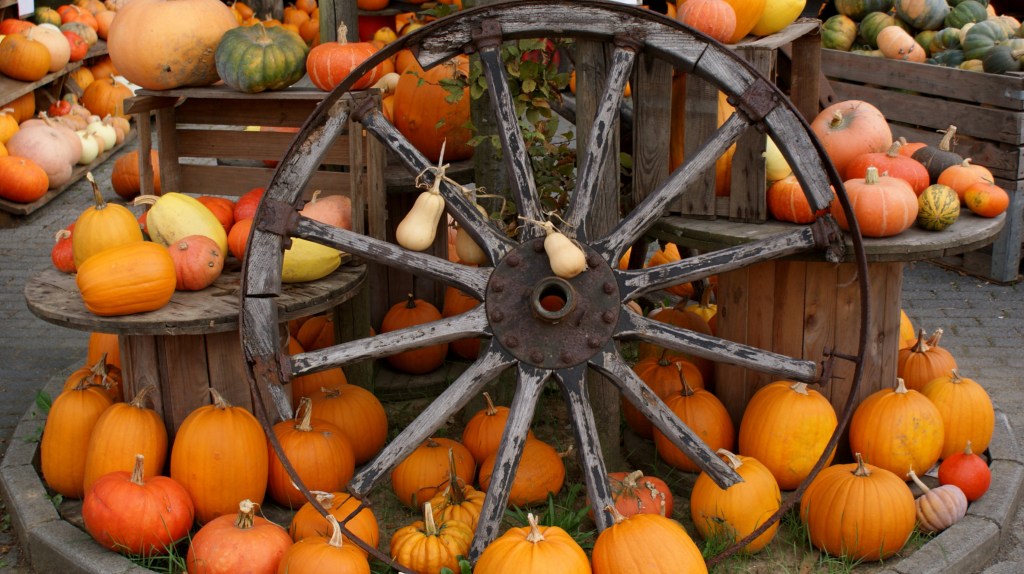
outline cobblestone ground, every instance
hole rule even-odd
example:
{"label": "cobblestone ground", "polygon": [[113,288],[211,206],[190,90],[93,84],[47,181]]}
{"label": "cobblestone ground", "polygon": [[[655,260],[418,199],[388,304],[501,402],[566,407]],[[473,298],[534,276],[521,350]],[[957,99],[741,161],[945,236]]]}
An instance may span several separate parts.
{"label": "cobblestone ground", "polygon": [[[4,452],[16,425],[32,405],[36,394],[49,380],[78,366],[85,357],[87,333],[55,326],[34,317],[25,305],[23,291],[26,279],[50,265],[49,254],[54,233],[71,222],[89,203],[89,186],[83,179],[46,207],[9,228],[0,228],[0,345],[0,453]],[[1019,374],[1024,372],[1024,300],[1021,286],[998,286],[926,263],[908,264],[903,287],[904,307],[916,325],[930,331],[940,326],[946,331],[941,343],[958,359],[962,373],[987,386],[998,408],[1007,414],[1019,441],[1024,442],[1024,395],[1018,389]],[[1024,572],[1024,513],[1018,512],[1013,532],[993,560],[1008,572]],[[9,526],[9,517],[0,509],[0,573],[29,572]],[[109,182],[113,161],[107,161],[94,172],[98,182]]]}

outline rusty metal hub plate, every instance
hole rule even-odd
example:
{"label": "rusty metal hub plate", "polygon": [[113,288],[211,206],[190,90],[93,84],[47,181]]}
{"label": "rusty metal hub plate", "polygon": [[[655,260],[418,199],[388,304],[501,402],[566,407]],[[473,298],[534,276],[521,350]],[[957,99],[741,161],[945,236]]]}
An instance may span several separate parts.
{"label": "rusty metal hub plate", "polygon": [[511,354],[527,364],[546,369],[568,368],[583,363],[600,350],[613,335],[620,309],[618,286],[611,268],[595,251],[583,245],[588,268],[577,276],[567,280],[555,276],[543,247],[543,239],[534,239],[523,244],[512,251],[496,266],[488,283],[485,302],[488,318],[497,341]]}

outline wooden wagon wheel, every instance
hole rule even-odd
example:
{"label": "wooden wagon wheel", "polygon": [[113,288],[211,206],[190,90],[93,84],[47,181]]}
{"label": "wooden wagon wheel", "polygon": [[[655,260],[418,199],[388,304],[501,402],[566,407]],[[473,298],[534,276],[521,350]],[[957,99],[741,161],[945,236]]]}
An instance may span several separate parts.
{"label": "wooden wagon wheel", "polygon": [[[860,377],[868,309],[867,267],[856,226],[841,181],[809,127],[779,90],[724,46],[678,23],[644,10],[611,3],[558,0],[524,0],[470,9],[437,21],[394,42],[357,69],[329,95],[307,121],[280,164],[259,207],[243,269],[241,327],[244,351],[254,382],[272,389],[278,413],[263,419],[290,418],[291,408],[279,385],[294,376],[467,337],[487,337],[481,356],[349,483],[349,492],[363,498],[409,453],[506,369],[516,369],[517,389],[470,555],[473,560],[497,534],[525,439],[543,384],[553,378],[563,389],[586,478],[588,496],[598,510],[611,503],[610,492],[585,381],[588,368],[600,372],[661,431],[724,488],[740,478],[712,452],[637,378],[617,350],[616,341],[637,340],[802,382],[827,382],[830,360],[823,365],[708,336],[646,318],[626,309],[625,303],[661,288],[805,251],[820,250],[837,262],[845,245],[831,217],[770,238],[647,269],[621,271],[614,266],[625,251],[653,225],[661,214],[748,129],[770,133],[793,168],[814,210],[828,207],[836,193],[852,224],[861,295],[862,318],[859,354],[843,357],[855,363],[854,397]],[[615,46],[596,118],[579,160],[577,186],[557,224],[583,247],[589,269],[569,280],[552,276],[540,229],[524,225],[512,239],[483,217],[455,184],[441,183],[449,214],[472,235],[493,266],[468,267],[298,216],[302,190],[351,115],[401,159],[410,172],[434,179],[426,159],[387,121],[367,96],[353,92],[351,109],[341,97],[366,71],[404,47],[412,49],[425,69],[463,53],[479,53],[497,119],[512,195],[520,215],[531,220],[544,220],[500,57],[501,41],[551,36],[595,40]],[[287,357],[280,348],[274,299],[280,289],[281,255],[289,236],[305,238],[456,287],[485,303],[459,316]],[[667,61],[676,69],[701,77],[728,95],[738,111],[652,193],[602,238],[588,235],[585,216],[592,209],[601,169],[611,154],[610,135],[630,70],[639,54]],[[540,296],[554,292],[567,303],[551,313],[540,306]],[[595,512],[598,529],[611,525],[609,513]],[[849,399],[829,451],[852,411]]]}

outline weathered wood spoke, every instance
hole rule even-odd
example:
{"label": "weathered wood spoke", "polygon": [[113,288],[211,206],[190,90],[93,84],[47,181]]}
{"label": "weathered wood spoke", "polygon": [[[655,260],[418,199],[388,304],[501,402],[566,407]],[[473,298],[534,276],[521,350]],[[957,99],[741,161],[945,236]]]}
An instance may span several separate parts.
{"label": "weathered wood spoke", "polygon": [[562,387],[565,400],[569,408],[570,419],[576,439],[579,459],[585,475],[588,498],[594,511],[595,521],[600,532],[614,523],[610,514],[606,509],[610,505],[614,504],[602,452],[593,411],[590,404],[586,378],[587,366],[583,364],[573,368],[556,371],[555,375]]}
{"label": "weathered wood spoke", "polygon": [[802,227],[789,232],[780,234],[770,239],[706,253],[665,264],[638,270],[615,270],[619,286],[620,293],[624,300],[631,300],[650,292],[673,285],[693,281],[713,275],[738,269],[760,262],[812,249],[816,245],[813,230],[809,227]]}
{"label": "weathered wood spoke", "polygon": [[477,527],[470,551],[470,559],[475,562],[485,547],[500,533],[501,521],[507,505],[510,491],[534,414],[537,402],[545,382],[550,375],[550,371],[527,366],[519,363],[517,389],[510,407],[510,411],[495,462]]}
{"label": "weathered wood spoke", "polygon": [[[477,41],[481,47],[479,53],[487,83],[489,96],[498,121],[498,134],[502,143],[503,156],[511,190],[519,215],[529,220],[540,221],[542,216],[532,169],[505,74],[505,68],[500,56],[500,29],[488,30],[489,26],[485,22],[485,34]],[[520,240],[525,241],[539,236],[540,230],[535,226],[520,226]]]}
{"label": "weathered wood spoke", "polygon": [[640,410],[648,420],[693,461],[704,470],[715,483],[723,489],[742,481],[738,474],[726,464],[690,429],[665,404],[633,371],[623,360],[613,344],[609,344],[603,351],[591,360],[590,364],[607,377],[619,388],[624,397]]}
{"label": "weathered wood spoke", "polygon": [[515,363],[515,359],[510,356],[492,341],[483,349],[479,358],[436,398],[429,408],[425,409],[393,440],[371,461],[356,474],[348,485],[348,492],[358,497],[363,497],[383,479],[389,476],[391,471],[417,447],[452,416],[464,407],[471,398],[479,395],[483,386]]}
{"label": "weathered wood spoke", "polygon": [[[502,232],[479,212],[472,201],[459,187],[447,181],[443,181],[439,188],[446,201],[446,209],[459,224],[464,227],[486,254],[492,263],[501,260],[514,243]],[[435,175],[431,164],[382,114],[379,109],[374,109],[359,118],[363,127],[393,151],[405,167],[414,175],[423,174],[422,181],[428,185],[433,183]]]}
{"label": "weathered wood spoke", "polygon": [[377,262],[459,287],[464,292],[477,298],[482,298],[491,269],[483,267],[476,268],[458,264],[429,254],[410,251],[389,242],[377,239],[316,221],[301,216],[294,231],[295,236],[336,248],[348,253],[356,254]]}
{"label": "weathered wood spoke", "polygon": [[683,352],[715,361],[743,367],[793,380],[811,383],[817,382],[817,366],[814,362],[796,359],[747,345],[733,342],[681,328],[627,311],[621,311],[616,336],[622,339],[637,339],[673,350]]}
{"label": "weathered wood spoke", "polygon": [[749,123],[742,114],[734,113],[719,127],[711,138],[694,154],[686,159],[661,185],[620,221],[607,236],[591,245],[608,261],[617,261],[629,246],[642,236],[675,200],[691,185],[701,178],[708,169],[712,169],[716,161],[749,127]]}
{"label": "weathered wood spoke", "polygon": [[467,337],[491,335],[483,305],[478,307],[456,316],[379,334],[375,336],[356,340],[318,350],[298,353],[291,357],[293,375],[301,375],[335,366],[368,359],[384,357],[430,345],[442,344]]}
{"label": "weathered wood spoke", "polygon": [[602,168],[609,159],[616,129],[619,106],[635,59],[638,46],[631,42],[622,41],[617,43],[608,72],[603,94],[587,142],[586,153],[581,154],[579,171],[575,188],[563,218],[568,226],[567,234],[572,235],[579,241],[586,242],[585,216],[591,211],[594,198],[599,188],[599,179]]}

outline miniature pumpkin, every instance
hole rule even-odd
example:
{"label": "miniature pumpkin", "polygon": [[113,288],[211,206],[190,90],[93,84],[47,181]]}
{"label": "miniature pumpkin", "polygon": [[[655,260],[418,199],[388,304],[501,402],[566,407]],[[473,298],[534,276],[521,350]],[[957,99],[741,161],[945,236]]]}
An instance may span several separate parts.
{"label": "miniature pumpkin", "polygon": [[455,161],[471,158],[474,147],[467,145],[473,133],[466,127],[470,117],[469,106],[470,102],[468,85],[464,90],[462,98],[455,102],[443,84],[461,78],[469,78],[469,58],[461,55],[424,71],[417,65],[402,74],[395,89],[394,100],[394,125],[431,163],[440,160],[442,143],[445,147],[444,160]]}
{"label": "miniature pumpkin", "polygon": [[449,483],[450,469],[448,450],[451,449],[455,458],[458,478],[464,483],[472,482],[476,472],[476,463],[468,449],[457,441],[446,438],[436,437],[427,439],[394,468],[391,474],[392,488],[402,503],[411,508],[416,508],[432,498]]}
{"label": "miniature pumpkin", "polygon": [[[181,483],[186,488],[195,504],[197,520],[201,525],[219,516],[235,512],[239,501],[245,499],[261,504],[267,487],[268,463],[267,438],[260,424],[246,408],[229,405],[218,392],[210,390],[214,403],[194,409],[181,423],[175,436],[171,451],[170,476]],[[220,440],[210,440],[214,435]]]}
{"label": "miniature pumpkin", "polygon": [[[73,257],[72,245],[73,223],[67,227],[58,231],[55,235],[55,242],[51,250],[51,261],[56,269],[64,273],[74,273],[76,270]],[[2,171],[2,161],[0,161],[0,171]]]}
{"label": "miniature pumpkin", "polygon": [[968,501],[963,491],[957,485],[949,484],[930,489],[918,477],[912,469],[909,474],[911,479],[924,493],[915,500],[916,513],[919,529],[927,533],[937,533],[959,522],[966,514],[968,506]]}
{"label": "miniature pumpkin", "polygon": [[[126,200],[133,200],[141,191],[141,178],[139,168],[139,159],[138,150],[133,150],[122,155],[116,159],[111,174],[111,184],[115,192],[122,198]],[[153,176],[153,194],[161,196],[159,159],[158,150],[152,149],[150,153]]]}
{"label": "miniature pumpkin", "polygon": [[71,31],[63,31],[62,34],[64,35],[69,46],[69,62],[78,62],[85,58],[88,52],[90,46],[83,38],[76,33]]}
{"label": "miniature pumpkin", "polygon": [[[416,299],[410,292],[405,302],[397,303],[391,307],[382,320],[381,333],[385,333],[442,319],[441,315],[435,306],[421,299]],[[444,361],[448,348],[448,343],[442,343],[391,355],[387,357],[388,363],[394,368],[402,372],[412,374],[422,374],[430,372],[440,367]]]}
{"label": "miniature pumpkin", "polygon": [[90,436],[97,420],[112,403],[108,394],[99,388],[84,382],[68,390],[61,392],[52,403],[45,423],[40,444],[40,465],[43,478],[49,488],[68,498],[82,498],[87,450]]}
{"label": "miniature pumpkin", "polygon": [[938,345],[943,333],[943,329],[937,329],[929,339],[925,339],[925,330],[921,329],[915,343],[910,347],[899,351],[897,362],[897,376],[903,379],[908,388],[920,391],[931,381],[936,378],[950,375],[957,367],[956,360],[949,351]]}
{"label": "miniature pumpkin", "polygon": [[608,510],[613,515],[614,523],[599,534],[594,544],[591,559],[594,574],[634,574],[641,571],[645,574],[706,574],[707,570],[701,551],[679,523],[659,514],[638,514],[625,518],[611,506]]}
{"label": "miniature pumpkin", "polygon": [[[372,547],[376,547],[379,541],[379,524],[371,508],[363,505],[360,500],[345,492],[314,492],[317,501],[330,515],[340,522],[345,520],[345,527],[354,535]],[[293,541],[297,542],[303,539],[318,536],[328,536],[333,531],[329,519],[322,516],[310,502],[306,502],[295,514],[289,527],[289,532]],[[365,553],[360,547],[360,552]]]}
{"label": "miniature pumpkin", "polygon": [[183,86],[206,86],[219,80],[213,55],[222,36],[229,30],[239,26],[229,7],[218,0],[133,0],[118,10],[117,16],[111,24],[107,40],[108,51],[115,67],[127,80],[146,89],[165,90]]}
{"label": "miniature pumpkin", "polygon": [[[355,463],[353,451],[348,439],[334,424],[313,417],[312,401],[308,398],[303,398],[296,409],[295,419],[278,422],[273,428],[283,453],[308,489],[320,491],[341,491],[354,474]],[[269,446],[269,467],[268,490],[271,497],[282,506],[295,508],[304,504],[305,496],[294,484],[293,479],[286,470],[276,450]]]}
{"label": "miniature pumpkin", "polygon": [[[474,460],[483,461],[490,455],[498,450],[510,411],[508,407],[494,405],[489,394],[485,391],[483,395],[486,405],[469,419],[465,425],[461,439],[463,444],[473,456]],[[528,433],[528,438],[535,438],[531,429]]]}
{"label": "miniature pumpkin", "polygon": [[840,175],[846,173],[847,166],[853,159],[865,153],[876,152],[886,152],[893,143],[892,133],[884,115],[872,104],[858,100],[844,100],[831,105],[820,112],[811,123],[811,129],[817,135]]}
{"label": "miniature pumpkin", "polygon": [[944,485],[949,484],[958,486],[964,493],[968,501],[975,501],[986,493],[991,483],[991,470],[983,458],[974,452],[970,440],[963,451],[950,455],[939,465],[938,474],[939,483]]}
{"label": "miniature pumpkin", "polygon": [[951,187],[957,194],[962,204],[963,202],[963,196],[965,191],[971,185],[979,181],[983,181],[994,182],[994,177],[990,170],[984,166],[972,164],[970,158],[966,158],[959,164],[949,166],[941,172],[938,178],[937,183]]}
{"label": "miniature pumpkin", "polygon": [[[866,177],[849,180],[844,183],[851,206],[863,237],[888,237],[897,235],[912,226],[917,217],[919,208],[917,196],[909,184],[902,180],[880,174],[873,166],[868,168]],[[839,202],[832,202],[831,212],[842,229],[849,230],[849,226],[843,209]]]}
{"label": "miniature pumpkin", "polygon": [[[742,482],[733,485],[726,489],[719,488],[705,471],[699,475],[691,491],[690,504],[691,517],[698,532],[706,540],[721,537],[730,542],[736,542],[750,534],[777,511],[781,504],[781,491],[771,472],[755,458],[737,455],[720,448],[717,453],[742,478]],[[747,553],[756,553],[772,541],[778,528],[777,521],[742,549]]]}
{"label": "miniature pumpkin", "polygon": [[193,523],[194,509],[188,492],[174,479],[163,476],[154,476],[147,480],[143,480],[144,456],[136,455],[133,472],[116,471],[99,478],[85,495],[82,507],[82,515],[86,529],[95,540],[108,549],[127,554],[146,556],[165,554],[168,548],[187,535]]}
{"label": "miniature pumpkin", "polygon": [[458,520],[448,520],[439,524],[435,522],[431,505],[428,501],[423,507],[423,520],[398,529],[392,537],[390,544],[390,554],[399,563],[419,572],[439,572],[441,568],[447,567],[455,571],[459,570],[458,557],[467,555],[473,534],[468,525]]}
{"label": "miniature pumpkin", "polygon": [[989,218],[1001,215],[1008,209],[1010,201],[1009,194],[1000,186],[990,182],[982,181],[971,184],[964,192],[964,204],[976,215]]}
{"label": "miniature pumpkin", "polygon": [[156,310],[167,304],[173,295],[176,283],[173,260],[165,248],[151,242],[135,241],[107,249],[91,256],[78,266],[76,282],[86,308],[94,314],[102,316],[116,316]]}
{"label": "miniature pumpkin", "polygon": [[[683,380],[692,388],[704,388],[703,377],[697,367],[692,362],[680,357],[669,359],[663,351],[661,356],[643,358],[633,366],[633,370],[641,381],[663,401],[683,390]],[[623,415],[629,428],[638,435],[644,438],[653,438],[653,425],[638,408],[623,397],[621,401]]]}
{"label": "miniature pumpkin", "polygon": [[134,214],[122,205],[106,202],[90,173],[86,173],[92,187],[94,205],[81,213],[75,223],[76,232],[72,236],[74,262],[80,268],[86,259],[106,249],[143,241],[142,233]]}
{"label": "miniature pumpkin", "polygon": [[801,519],[808,529],[808,536],[814,546],[836,556],[844,556],[853,560],[873,561],[889,557],[901,549],[915,527],[916,513],[913,495],[902,479],[887,470],[864,463],[860,453],[855,453],[858,462],[831,466],[822,470],[810,484],[801,499],[800,508]]}
{"label": "miniature pumpkin", "polygon": [[40,80],[49,73],[51,59],[50,52],[44,44],[26,37],[24,33],[8,33],[0,43],[0,73],[13,79],[25,82],[34,82]]}
{"label": "miniature pumpkin", "polygon": [[355,464],[360,465],[370,460],[382,450],[388,436],[388,423],[387,414],[381,403],[371,391],[357,385],[344,384],[324,389],[309,395],[318,418],[335,425],[347,439],[352,448]]}
{"label": "miniature pumpkin", "polygon": [[933,231],[940,231],[949,227],[958,219],[960,212],[960,201],[955,191],[950,187],[940,184],[934,184],[925,188],[920,194],[918,198],[919,207],[917,221],[918,225],[925,229]]}
{"label": "miniature pumpkin", "polygon": [[201,290],[210,285],[220,276],[223,269],[225,255],[211,238],[201,235],[190,235],[182,238],[167,247],[174,263],[176,279],[176,289],[180,291],[196,291]]}
{"label": "miniature pumpkin", "polygon": [[233,574],[241,571],[275,573],[284,554],[292,544],[292,539],[282,527],[261,516],[255,515],[257,505],[248,499],[240,501],[237,515],[226,514],[207,523],[192,536],[186,559],[186,565],[189,573],[220,574]]}
{"label": "miniature pumpkin", "polygon": [[280,26],[268,27],[260,23],[255,25],[235,28],[224,33],[217,46],[214,57],[218,76],[229,86],[244,93],[255,93],[286,88],[302,78],[306,71],[306,57],[309,50],[302,38]]}
{"label": "miniature pumpkin", "polygon": [[96,422],[91,433],[85,455],[86,461],[83,484],[84,491],[88,491],[94,482],[104,475],[116,471],[131,471],[133,454],[141,454],[146,458],[142,478],[147,479],[162,474],[167,454],[168,442],[167,430],[162,418],[157,412],[145,406],[148,395],[156,389],[153,385],[146,385],[129,403],[117,402],[106,409]]}
{"label": "miniature pumpkin", "polygon": [[557,526],[540,526],[534,514],[528,513],[528,526],[511,528],[486,547],[476,563],[474,571],[478,574],[539,574],[543,572],[558,572],[564,574],[591,574],[590,561],[581,546],[564,530]]}
{"label": "miniature pumpkin", "polygon": [[902,379],[897,379],[895,388],[876,391],[863,400],[854,412],[850,425],[849,436],[851,450],[862,454],[876,466],[887,470],[906,480],[911,468],[929,468],[937,462],[942,451],[944,432],[941,414],[932,402],[918,391],[907,389]]}
{"label": "miniature pumpkin", "polygon": [[[721,401],[711,393],[703,389],[694,389],[684,382],[682,391],[671,396],[665,401],[668,408],[674,412],[684,424],[688,427],[713,450],[723,449],[730,450],[734,449],[735,433],[731,418]],[[672,466],[688,472],[700,472],[701,468],[656,428],[654,434],[654,441],[659,456]]]}
{"label": "miniature pumpkin", "polygon": [[[518,506],[525,506],[546,501],[549,493],[557,493],[563,486],[566,472],[562,458],[552,446],[538,439],[528,439],[524,442],[522,453],[509,490],[508,503]],[[480,465],[479,485],[484,490],[488,489],[493,475],[498,453],[497,451],[487,457]]]}
{"label": "miniature pumpkin", "polygon": [[[774,381],[758,390],[749,401],[741,419],[739,434],[739,453],[755,458],[767,467],[782,490],[794,490],[806,478],[824,451],[838,423],[836,413],[830,402],[822,394],[802,382]],[[830,464],[834,455],[834,451],[828,455],[825,465]]]}
{"label": "miniature pumpkin", "polygon": [[332,516],[327,519],[332,526],[330,537],[322,536],[308,537],[298,541],[286,550],[276,571],[291,574],[317,574],[325,572],[343,572],[347,574],[370,574],[370,567],[365,555],[358,547],[350,542],[345,543],[336,518]]}
{"label": "miniature pumpkin", "polygon": [[818,212],[812,211],[810,204],[802,187],[795,175],[789,175],[774,182],[768,189],[766,193],[766,201],[769,212],[777,220],[801,224],[809,224],[816,220],[819,215],[824,214],[825,210]]}
{"label": "miniature pumpkin", "polygon": [[[466,312],[480,305],[480,301],[464,293],[454,286],[446,286],[442,309],[442,317],[447,318]],[[452,354],[462,359],[473,360],[478,357],[482,340],[478,337],[471,337],[449,342],[449,349]]]}
{"label": "miniature pumpkin", "polygon": [[19,203],[31,203],[43,197],[49,189],[49,179],[45,170],[34,161],[28,158],[7,155],[0,157],[0,198]]}
{"label": "miniature pumpkin", "polygon": [[945,459],[963,451],[966,445],[972,444],[981,452],[987,449],[994,431],[995,421],[994,408],[990,397],[984,388],[972,379],[960,376],[956,369],[952,369],[948,374],[934,378],[920,391],[934,403],[942,416],[944,428],[944,441],[941,458]]}

